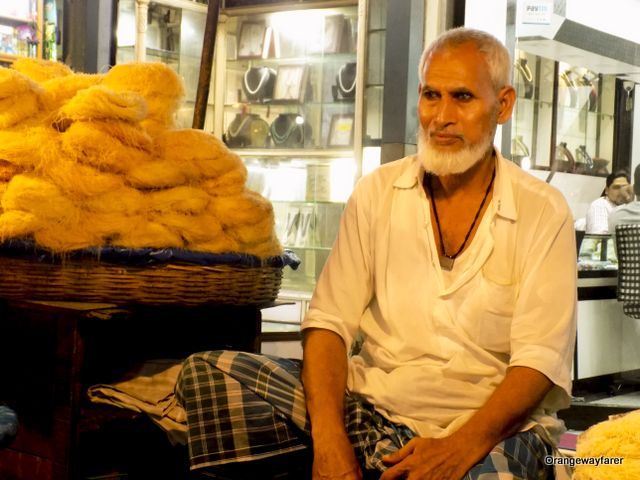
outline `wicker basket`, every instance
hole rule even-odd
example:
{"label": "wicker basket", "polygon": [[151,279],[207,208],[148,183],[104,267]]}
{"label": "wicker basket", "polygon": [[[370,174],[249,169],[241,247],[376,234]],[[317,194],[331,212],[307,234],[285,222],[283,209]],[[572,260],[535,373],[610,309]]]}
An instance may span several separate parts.
{"label": "wicker basket", "polygon": [[[288,252],[282,257],[274,257],[267,262],[245,255],[236,255],[237,259],[230,261],[228,257],[218,256],[227,263],[214,264],[216,256],[209,255],[207,265],[198,265],[176,262],[173,257],[143,265],[130,265],[105,261],[104,256],[96,257],[95,251],[58,258],[31,250],[30,254],[17,254],[13,244],[11,249],[0,247],[0,298],[20,300],[72,301],[123,304],[166,305],[170,304],[191,305],[216,304],[243,305],[265,305],[276,299],[280,288],[283,266],[288,265],[295,269],[300,261]],[[136,263],[140,263],[140,258],[136,256]]]}

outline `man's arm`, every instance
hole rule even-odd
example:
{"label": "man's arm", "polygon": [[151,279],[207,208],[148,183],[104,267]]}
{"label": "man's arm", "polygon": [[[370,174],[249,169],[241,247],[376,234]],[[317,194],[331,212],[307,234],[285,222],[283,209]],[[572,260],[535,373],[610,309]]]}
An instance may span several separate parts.
{"label": "man's arm", "polygon": [[313,480],[360,480],[362,476],[344,424],[344,400],[347,378],[347,359],[345,343],[340,336],[329,330],[311,328],[304,331],[304,352],[302,378],[310,421],[314,455]]}
{"label": "man's arm", "polygon": [[462,478],[466,472],[485,457],[496,444],[517,432],[530,413],[543,399],[554,385],[544,374],[527,367],[512,367],[482,408],[472,416],[468,422],[450,436],[441,439],[425,438],[415,438],[397,452],[384,458],[385,462],[394,465],[382,475],[381,480],[401,479],[411,472],[411,478],[421,479],[454,480]]}

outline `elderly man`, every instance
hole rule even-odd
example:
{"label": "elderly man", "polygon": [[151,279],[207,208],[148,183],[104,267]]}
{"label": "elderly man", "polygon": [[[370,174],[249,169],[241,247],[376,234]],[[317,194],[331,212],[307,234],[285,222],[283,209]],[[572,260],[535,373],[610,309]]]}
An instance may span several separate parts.
{"label": "elderly man", "polygon": [[[211,465],[220,465],[225,459],[244,460],[301,447],[310,434],[313,454],[312,479],[354,480],[363,478],[400,479],[532,479],[553,478],[547,457],[563,427],[554,412],[569,405],[571,364],[575,331],[576,265],[572,216],[561,194],[502,158],[492,145],[497,125],[509,120],[516,95],[509,83],[511,64],[507,50],[493,36],[467,28],[446,32],[423,53],[420,68],[419,118],[421,126],[418,154],[385,165],[360,180],[346,206],[335,245],[320,278],[303,325],[304,347],[302,386],[284,372],[288,367],[281,360],[228,352],[203,354],[188,360],[178,389],[189,412],[189,398],[203,395],[196,379],[214,375],[215,399],[206,398],[220,420],[220,413],[243,409],[241,401],[230,407],[219,391],[242,392],[255,408],[271,404],[274,435],[253,444],[251,438],[268,430],[255,421],[226,421],[244,426],[241,436],[210,421],[194,430],[189,419],[190,439],[208,433],[230,444],[224,454],[205,454]],[[359,351],[348,355],[356,337]]]}

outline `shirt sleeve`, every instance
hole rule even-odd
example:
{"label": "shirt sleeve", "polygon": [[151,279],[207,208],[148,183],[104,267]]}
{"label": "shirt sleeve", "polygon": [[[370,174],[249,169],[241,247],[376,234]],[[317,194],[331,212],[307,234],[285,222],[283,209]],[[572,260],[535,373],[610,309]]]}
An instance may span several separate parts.
{"label": "shirt sleeve", "polygon": [[348,351],[358,331],[360,320],[372,297],[373,288],[372,273],[370,208],[372,204],[364,184],[368,179],[363,177],[356,187],[346,206],[341,219],[338,235],[315,288],[309,309],[302,324],[302,329],[319,328],[330,330],[341,336]]}
{"label": "shirt sleeve", "polygon": [[565,401],[571,394],[571,370],[575,345],[577,293],[577,266],[574,228],[571,214],[563,199],[557,199],[561,208],[549,201],[542,209],[537,227],[525,253],[527,259],[523,262],[511,331],[511,355],[510,366],[526,366],[540,371],[565,392]]}

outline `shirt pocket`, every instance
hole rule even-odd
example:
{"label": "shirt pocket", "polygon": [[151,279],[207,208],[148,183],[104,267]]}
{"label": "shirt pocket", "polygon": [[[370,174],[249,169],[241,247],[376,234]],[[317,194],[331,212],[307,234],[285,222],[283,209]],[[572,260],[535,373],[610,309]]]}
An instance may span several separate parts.
{"label": "shirt pocket", "polygon": [[510,353],[510,345],[511,327],[515,303],[516,289],[514,284],[502,283],[493,280],[481,273],[479,287],[477,293],[479,297],[478,325],[478,329],[476,333],[476,341],[480,347],[487,350],[506,354]]}

